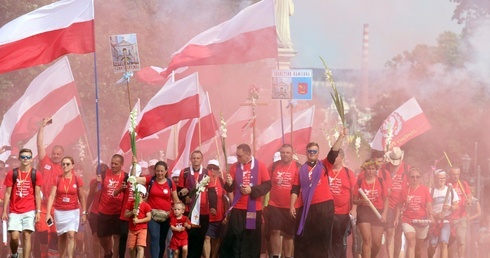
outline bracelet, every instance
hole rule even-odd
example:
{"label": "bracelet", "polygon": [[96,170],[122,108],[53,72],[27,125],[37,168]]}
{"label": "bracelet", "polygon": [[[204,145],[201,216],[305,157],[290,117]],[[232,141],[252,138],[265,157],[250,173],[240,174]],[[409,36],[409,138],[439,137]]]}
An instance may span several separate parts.
{"label": "bracelet", "polygon": [[83,210],[82,215],[88,215],[88,212],[86,211],[84,211]]}
{"label": "bracelet", "polygon": [[43,211],[39,210],[36,210],[37,213],[41,213]]}

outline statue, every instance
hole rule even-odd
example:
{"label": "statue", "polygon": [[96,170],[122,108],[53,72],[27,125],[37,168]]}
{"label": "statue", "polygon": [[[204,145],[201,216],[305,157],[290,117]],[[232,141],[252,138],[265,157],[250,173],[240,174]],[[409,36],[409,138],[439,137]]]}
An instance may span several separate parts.
{"label": "statue", "polygon": [[293,0],[275,0],[275,11],[276,27],[278,38],[278,48],[285,48],[292,49],[292,43],[290,35],[290,26],[289,17],[294,14],[294,7]]}

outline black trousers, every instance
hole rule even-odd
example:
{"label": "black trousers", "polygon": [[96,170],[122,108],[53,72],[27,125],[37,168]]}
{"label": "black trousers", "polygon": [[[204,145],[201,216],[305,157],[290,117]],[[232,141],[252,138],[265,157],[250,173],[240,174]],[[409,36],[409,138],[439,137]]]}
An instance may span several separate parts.
{"label": "black trousers", "polygon": [[348,227],[350,223],[350,218],[348,214],[334,214],[334,221],[332,231],[332,254],[331,252],[333,258],[346,258],[346,245],[343,245],[346,243],[348,234],[347,233]]}
{"label": "black trousers", "polygon": [[203,250],[203,246],[206,232],[207,232],[209,225],[209,215],[206,215],[200,214],[199,222],[201,227],[197,228],[192,228],[188,230],[188,258],[200,258]]}
{"label": "black trousers", "polygon": [[[329,252],[331,245],[332,228],[334,219],[334,207],[333,200],[328,200],[328,201],[310,205],[308,214],[305,223],[303,231],[301,235],[296,235],[294,242],[294,258],[322,258],[329,257]],[[303,210],[303,206],[297,210],[297,229],[299,226],[300,218]]]}
{"label": "black trousers", "polygon": [[246,210],[233,209],[230,214],[226,233],[224,238],[222,241],[220,257],[233,258],[260,258],[260,252],[262,216],[262,211],[257,211],[256,218],[256,229],[246,229]]}

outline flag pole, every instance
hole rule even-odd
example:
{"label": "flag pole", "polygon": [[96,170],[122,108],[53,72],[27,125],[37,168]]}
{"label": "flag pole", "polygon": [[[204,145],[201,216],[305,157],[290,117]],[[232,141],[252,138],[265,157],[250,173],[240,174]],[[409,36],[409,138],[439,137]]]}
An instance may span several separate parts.
{"label": "flag pole", "polygon": [[[201,149],[202,142],[201,125],[201,121],[200,106],[201,102],[200,99],[199,95],[200,96],[199,78],[199,73],[197,73],[196,76],[196,84],[198,96],[198,104],[199,110],[198,127],[199,145],[199,149]],[[208,101],[209,103],[209,100]]]}
{"label": "flag pole", "polygon": [[282,98],[279,103],[280,105],[280,110],[281,124],[282,140],[282,144],[286,143],[285,142],[285,135],[284,126],[283,111],[283,107]]}
{"label": "flag pole", "polygon": [[293,120],[294,116],[293,111],[294,106],[292,101],[290,107],[291,107],[290,114],[290,143],[293,147],[293,131],[294,133],[293,126],[294,122]]}

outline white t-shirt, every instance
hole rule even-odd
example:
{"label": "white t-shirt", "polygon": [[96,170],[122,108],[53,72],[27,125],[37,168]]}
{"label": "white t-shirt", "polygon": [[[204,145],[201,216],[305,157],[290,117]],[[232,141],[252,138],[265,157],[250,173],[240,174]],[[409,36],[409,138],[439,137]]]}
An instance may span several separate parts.
{"label": "white t-shirt", "polygon": [[[434,214],[442,212],[443,206],[444,201],[448,188],[446,185],[442,190],[440,190],[436,188],[431,189],[432,196],[433,200],[433,210]],[[452,203],[457,202],[460,200],[457,194],[453,188],[452,190],[453,194],[452,195],[450,194],[448,199],[446,203],[446,205],[452,205]],[[449,216],[452,212],[453,211],[449,210],[444,213],[445,217]],[[443,222],[448,224],[448,220],[444,220]]]}

